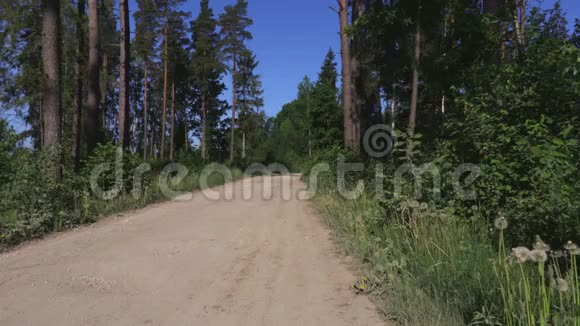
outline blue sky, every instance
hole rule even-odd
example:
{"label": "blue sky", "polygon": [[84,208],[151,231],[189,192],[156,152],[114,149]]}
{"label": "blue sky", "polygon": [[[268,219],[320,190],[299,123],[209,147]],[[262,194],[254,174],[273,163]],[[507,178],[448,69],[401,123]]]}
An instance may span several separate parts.
{"label": "blue sky", "polygon": [[[298,84],[306,74],[315,81],[325,54],[330,47],[339,52],[338,19],[337,14],[331,10],[329,6],[336,6],[336,0],[294,0],[290,1],[274,0],[249,0],[249,16],[255,21],[250,30],[255,38],[248,45],[256,54],[260,63],[258,70],[262,77],[264,87],[265,111],[270,116],[274,116],[284,105],[295,98]],[[580,17],[580,0],[561,0],[561,4],[566,12],[571,28],[575,17]],[[236,0],[210,0],[210,5],[214,10],[216,16],[222,12],[224,5],[233,4]],[[192,19],[198,16],[199,6],[199,0],[188,0],[181,10],[192,12]],[[533,5],[539,4],[544,8],[552,7],[555,0],[545,0],[541,3],[536,0],[530,0]],[[131,4],[131,11],[137,9],[136,5],[133,0]],[[225,78],[227,84],[230,78]]]}
{"label": "blue sky", "polygon": [[[330,9],[329,5],[334,5],[337,1],[325,0],[295,0],[291,1],[271,0],[249,0],[249,16],[253,19],[254,23],[250,30],[255,38],[247,44],[256,54],[259,61],[258,72],[262,78],[264,88],[265,110],[269,116],[274,116],[284,104],[293,100],[296,96],[298,84],[306,74],[312,79],[316,79],[318,71],[326,53],[331,46],[336,52],[339,46],[338,25],[338,15]],[[233,4],[236,0],[210,0],[210,5],[217,17],[226,5]],[[199,10],[199,0],[188,0],[181,10],[191,12],[193,20],[197,17]],[[129,4],[131,13],[138,8],[133,0]],[[227,90],[225,95],[228,100],[231,92]],[[229,77],[223,80],[229,85]]]}

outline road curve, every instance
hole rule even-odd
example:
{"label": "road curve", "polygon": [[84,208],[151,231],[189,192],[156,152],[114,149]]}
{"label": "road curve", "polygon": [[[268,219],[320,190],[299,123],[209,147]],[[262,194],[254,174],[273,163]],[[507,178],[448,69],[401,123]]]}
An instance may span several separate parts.
{"label": "road curve", "polygon": [[[297,176],[276,176],[240,181],[218,188],[223,196],[232,192],[234,199],[209,199],[200,192],[194,193],[192,198],[173,201],[104,220],[91,226],[52,236],[0,255],[0,325],[172,325],[350,325],[384,325],[374,306],[365,296],[355,294],[351,289],[354,277],[335,252],[327,230],[305,202],[297,199],[294,193],[304,186]],[[283,201],[281,194],[286,185],[292,189],[292,199]],[[272,192],[273,198],[269,200],[263,198],[263,192]]]}

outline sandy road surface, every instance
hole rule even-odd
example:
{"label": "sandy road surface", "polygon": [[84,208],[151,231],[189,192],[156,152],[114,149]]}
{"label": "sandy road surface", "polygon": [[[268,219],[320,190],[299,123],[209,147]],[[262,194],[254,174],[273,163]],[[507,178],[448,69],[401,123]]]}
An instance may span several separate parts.
{"label": "sandy road surface", "polygon": [[[287,201],[280,199],[281,186],[292,186],[294,192],[303,186],[296,175],[270,178],[255,178],[254,188],[249,182],[241,181],[219,188],[224,194],[230,189],[234,195],[234,200],[210,200],[196,192],[191,200],[170,202],[106,220],[89,227],[79,229],[30,244],[0,256],[0,325],[218,325],[382,325],[381,320],[372,304],[366,297],[354,294],[350,288],[354,278],[335,253],[327,231],[305,202],[294,199]],[[262,187],[273,190],[274,197],[271,201],[262,199]],[[242,190],[253,195],[251,200],[242,200]]]}

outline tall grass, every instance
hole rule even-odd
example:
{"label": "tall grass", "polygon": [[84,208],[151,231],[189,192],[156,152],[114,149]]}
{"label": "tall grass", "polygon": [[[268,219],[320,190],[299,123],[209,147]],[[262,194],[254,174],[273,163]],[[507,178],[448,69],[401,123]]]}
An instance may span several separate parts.
{"label": "tall grass", "polygon": [[378,301],[383,312],[391,319],[403,325],[580,325],[579,313],[580,291],[578,277],[577,247],[570,243],[566,250],[546,253],[547,246],[540,242],[522,258],[522,248],[516,248],[511,253],[503,238],[503,230],[494,230],[473,210],[471,219],[459,218],[446,211],[413,201],[380,203],[365,196],[353,201],[344,200],[328,190],[316,197],[315,202],[327,222],[335,231],[338,241],[348,253],[355,257],[364,274],[365,291],[372,294]]}
{"label": "tall grass", "polygon": [[[130,210],[144,207],[148,205],[174,199],[164,195],[160,188],[159,175],[154,175],[148,184],[144,186],[139,196],[134,196],[131,192],[125,191],[112,199],[106,200],[94,197],[86,190],[79,190],[75,193],[71,210],[61,210],[57,213],[49,211],[39,213],[26,211],[21,214],[16,210],[0,214],[0,250],[5,249],[18,243],[38,237],[48,233],[62,231],[76,226],[94,222],[103,217]],[[179,182],[168,181],[172,190],[180,192],[200,190],[199,174],[191,173]],[[207,183],[210,188],[216,186],[239,179],[243,176],[241,169],[233,168],[231,179],[227,179],[222,175],[215,173],[208,176]]]}

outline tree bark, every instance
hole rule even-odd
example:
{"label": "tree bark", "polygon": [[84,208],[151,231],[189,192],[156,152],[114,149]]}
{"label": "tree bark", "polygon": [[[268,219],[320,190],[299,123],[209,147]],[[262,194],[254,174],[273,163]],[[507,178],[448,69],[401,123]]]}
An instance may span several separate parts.
{"label": "tree bark", "polygon": [[[101,119],[100,117],[101,127],[100,132],[105,132],[107,128],[107,112],[106,99],[108,83],[109,76],[108,75],[108,53],[105,51],[101,51],[102,53],[101,67],[100,82],[101,86],[100,91],[100,101]],[[99,141],[104,140],[100,137],[103,135],[99,135]]]}
{"label": "tree bark", "polygon": [[245,159],[246,157],[246,146],[245,137],[245,133],[246,132],[242,131],[242,159]]}
{"label": "tree bark", "polygon": [[[362,108],[363,104],[367,100],[364,89],[364,78],[361,65],[360,67],[360,56],[361,52],[360,43],[356,39],[351,42],[351,55],[352,91],[352,135],[353,141],[352,148],[355,153],[359,153],[360,151],[362,127],[361,126],[363,118],[367,121],[369,118],[368,114],[363,117],[363,112]],[[358,18],[362,16],[363,12],[362,0],[354,0],[352,3],[352,24],[354,24]]]}
{"label": "tree bark", "polygon": [[99,83],[99,35],[98,12],[98,0],[88,0],[89,48],[88,77],[88,88],[87,107],[88,111],[86,117],[85,129],[86,133],[87,149],[88,153],[90,153],[95,149],[99,136],[99,98],[100,94]]}
{"label": "tree bark", "polygon": [[236,123],[235,119],[236,115],[236,102],[237,98],[236,91],[236,78],[237,60],[237,56],[234,51],[233,58],[232,81],[232,103],[231,132],[230,155],[230,160],[232,163],[234,159],[235,129]]}
{"label": "tree bark", "polygon": [[[206,161],[207,157],[207,140],[206,136],[207,130],[206,131],[207,125],[207,113],[206,102],[206,98],[205,94],[203,94],[201,99],[202,121],[202,142],[201,146],[202,154],[201,152],[202,160]],[[187,143],[187,138],[186,141]]]}
{"label": "tree bark", "polygon": [[352,69],[351,65],[350,44],[346,30],[348,26],[348,5],[347,0],[339,0],[339,16],[340,26],[341,48],[342,74],[342,90],[344,118],[344,127],[345,145],[347,148],[354,149],[353,120]]}
{"label": "tree bark", "polygon": [[167,86],[168,78],[168,45],[167,16],[166,14],[164,24],[164,77],[163,100],[163,106],[161,134],[161,160],[165,159],[164,158],[165,150],[165,144],[166,122],[167,100],[167,90],[168,84]]}
{"label": "tree bark", "polygon": [[173,80],[172,82],[172,92],[171,113],[171,126],[170,147],[170,160],[173,161],[174,157],[174,138],[175,132],[174,134],[175,118],[175,84]]}
{"label": "tree bark", "polygon": [[77,5],[77,21],[76,25],[77,43],[76,53],[75,76],[74,94],[73,103],[72,135],[72,154],[73,162],[76,172],[80,168],[81,142],[81,122],[83,98],[83,87],[82,70],[84,59],[83,54],[85,43],[85,35],[83,32],[83,21],[85,14],[85,0],[78,0]]}
{"label": "tree bark", "polygon": [[148,120],[147,122],[148,114],[148,80],[147,59],[145,59],[144,64],[144,75],[143,82],[144,88],[143,111],[143,159],[147,161],[147,156],[148,148],[147,144],[148,132]]}
{"label": "tree bark", "polygon": [[421,51],[421,2],[419,1],[416,20],[415,43],[413,65],[412,90],[410,105],[410,110],[408,130],[407,149],[407,158],[411,160],[413,149],[413,139],[415,131],[418,98],[419,70]]}
{"label": "tree bark", "polygon": [[128,0],[119,0],[120,12],[120,62],[121,66],[120,73],[119,98],[119,143],[124,150],[128,149],[130,144],[129,131],[129,93],[130,45],[129,7]]}
{"label": "tree bark", "polygon": [[[43,129],[42,146],[43,150],[48,150],[60,144],[61,128],[61,109],[62,105],[61,100],[60,61],[60,9],[59,0],[43,0],[43,7],[42,56],[43,64],[43,98],[42,111]],[[51,164],[55,180],[61,180],[60,158],[60,154],[56,153]]]}

